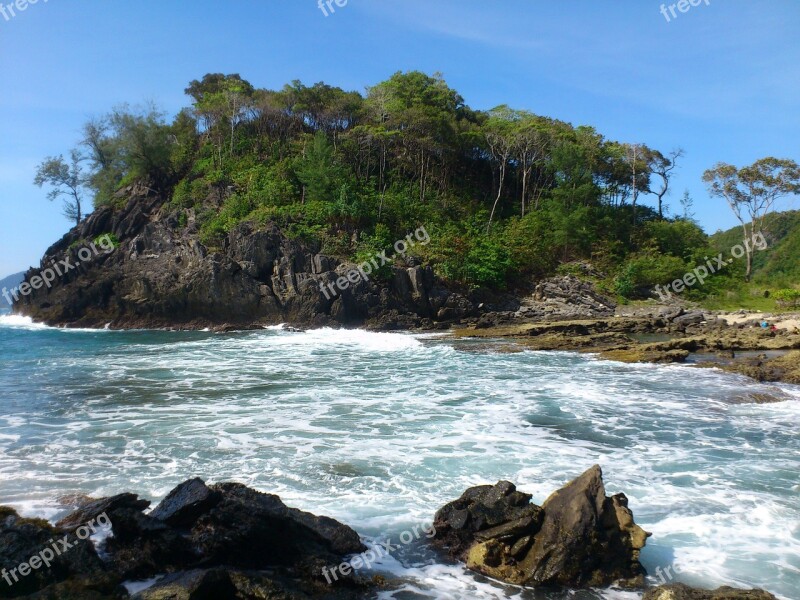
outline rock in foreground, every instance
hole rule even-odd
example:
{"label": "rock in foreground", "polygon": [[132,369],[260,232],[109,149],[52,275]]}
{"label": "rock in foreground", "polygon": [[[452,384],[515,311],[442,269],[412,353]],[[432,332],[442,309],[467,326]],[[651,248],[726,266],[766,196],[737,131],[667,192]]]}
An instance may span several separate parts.
{"label": "rock in foreground", "polygon": [[[151,504],[130,493],[90,502],[52,526],[45,521],[21,519],[13,510],[0,507],[0,568],[10,571],[34,557],[54,538],[62,538],[72,545],[47,568],[38,568],[9,585],[0,578],[0,598],[89,598],[98,600],[129,597],[121,583],[127,580],[144,580],[167,574],[155,585],[134,597],[147,599],[216,598],[359,598],[368,593],[367,584],[354,577],[340,577],[332,587],[322,576],[322,568],[366,549],[355,531],[334,520],[287,507],[278,496],[262,493],[233,482],[210,486],[196,478],[177,486],[149,515],[142,512]],[[90,522],[111,524],[112,534],[100,548],[100,558],[91,541],[81,538],[83,524]]]}
{"label": "rock in foreground", "polygon": [[670,584],[648,590],[644,595],[642,600],[777,600],[775,596],[765,591],[759,589],[747,590],[742,590],[729,587],[721,587],[714,591],[692,588],[683,584]]}
{"label": "rock in foreground", "polygon": [[481,486],[467,490],[460,499],[445,506],[437,513],[434,524],[437,534],[434,544],[450,553],[453,557],[466,562],[468,568],[499,580],[518,585],[583,587],[616,584],[628,586],[643,586],[645,571],[639,561],[639,554],[649,534],[635,524],[624,495],[606,496],[600,466],[595,466],[554,494],[540,507],[530,503],[531,496],[517,491],[514,485],[508,482],[501,482],[494,486]]}

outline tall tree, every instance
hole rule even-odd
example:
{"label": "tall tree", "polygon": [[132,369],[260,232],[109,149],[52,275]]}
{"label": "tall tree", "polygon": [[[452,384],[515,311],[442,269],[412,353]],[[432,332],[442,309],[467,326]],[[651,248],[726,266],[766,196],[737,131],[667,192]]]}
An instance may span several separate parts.
{"label": "tall tree", "polygon": [[663,200],[668,193],[671,180],[673,173],[677,166],[678,159],[684,156],[684,151],[679,148],[670,152],[668,156],[664,156],[660,151],[651,150],[648,155],[648,162],[651,173],[660,178],[660,186],[656,189],[651,188],[650,192],[657,196],[658,204],[658,213],[660,218],[664,219],[663,204]]}
{"label": "tall tree", "polygon": [[514,123],[517,115],[506,105],[502,105],[490,110],[490,116],[483,128],[486,145],[498,168],[497,193],[492,208],[487,226],[487,234],[489,233],[497,207],[501,199],[508,165],[516,147],[516,135]]}
{"label": "tall tree", "polygon": [[226,75],[219,73],[205,75],[201,81],[196,80],[192,81],[184,92],[193,98],[195,112],[207,135],[215,138],[220,162],[222,158],[222,137],[220,129],[224,128],[230,132],[229,154],[234,154],[234,136],[236,128],[243,120],[247,113],[255,91],[252,85],[237,74]]}
{"label": "tall tree", "polygon": [[712,196],[724,198],[742,227],[746,254],[746,270],[745,279],[749,281],[752,274],[753,252],[752,243],[756,236],[764,231],[764,220],[780,198],[794,194],[800,194],[800,166],[793,160],[768,157],[759,160],[749,166],[738,169],[731,164],[720,163],[705,172],[703,178],[707,185]]}
{"label": "tall tree", "polygon": [[[541,118],[526,111],[520,111],[514,133],[515,154],[521,183],[521,215],[524,216],[528,205],[529,190],[533,169],[546,159],[551,142],[551,136],[547,128],[547,123]],[[533,190],[535,199],[534,208],[538,208],[538,203],[541,193],[538,187]]]}
{"label": "tall tree", "polygon": [[86,181],[86,177],[81,166],[83,158],[77,150],[71,150],[70,155],[70,162],[65,161],[64,156],[48,157],[38,166],[34,181],[35,185],[42,187],[46,184],[52,187],[47,196],[49,200],[53,201],[60,197],[64,197],[63,208],[63,214],[67,219],[75,221],[76,226],[80,224],[82,217],[83,190]]}
{"label": "tall tree", "polygon": [[651,151],[643,144],[626,144],[626,160],[630,170],[631,184],[631,197],[633,226],[637,227],[637,207],[638,197],[641,192],[645,192],[649,190],[650,178],[650,166],[648,160]]}

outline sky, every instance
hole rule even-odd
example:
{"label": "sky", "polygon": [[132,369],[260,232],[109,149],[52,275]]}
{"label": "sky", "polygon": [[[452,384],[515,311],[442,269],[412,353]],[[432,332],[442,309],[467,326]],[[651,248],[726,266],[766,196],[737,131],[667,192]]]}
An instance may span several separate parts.
{"label": "sky", "polygon": [[[170,0],[41,0],[10,16],[7,0],[0,2],[0,90],[0,277],[38,264],[46,249],[70,228],[59,207],[32,183],[37,164],[47,156],[65,154],[78,142],[82,123],[122,103],[139,104],[152,100],[170,115],[189,103],[183,92],[188,83],[210,72],[239,73],[256,86],[275,89],[297,78],[308,84],[320,81],[360,92],[399,71],[440,72],[475,110],[503,104],[594,128],[611,140],[649,145],[665,153],[680,146],[686,153],[674,178],[668,204],[678,213],[684,189],[691,193],[696,218],[709,233],[737,225],[724,201],[710,198],[701,179],[703,171],[721,160],[741,167],[767,155],[800,160],[800,8],[799,0],[706,0],[675,17],[657,0],[342,0],[324,15],[316,0]],[[781,208],[800,208],[797,198],[787,200]]]}

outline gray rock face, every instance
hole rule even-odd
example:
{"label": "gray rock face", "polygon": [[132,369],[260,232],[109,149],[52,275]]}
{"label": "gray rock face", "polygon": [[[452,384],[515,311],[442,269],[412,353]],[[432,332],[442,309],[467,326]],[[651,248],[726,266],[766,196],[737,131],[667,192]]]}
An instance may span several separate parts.
{"label": "gray rock face", "polygon": [[616,305],[614,301],[597,292],[593,285],[574,276],[568,275],[543,280],[537,284],[532,296],[524,299],[520,308],[517,312],[517,316],[526,318],[559,319],[581,319],[614,316]]}
{"label": "gray rock face", "polygon": [[[306,326],[341,325],[393,329],[418,327],[435,319],[456,320],[476,312],[473,303],[463,296],[451,293],[436,281],[430,268],[415,266],[393,266],[393,276],[388,282],[375,278],[349,283],[347,289],[322,289],[356,268],[320,253],[320,247],[289,239],[274,225],[259,228],[244,222],[228,235],[221,249],[213,252],[200,243],[193,216],[184,224],[148,190],[130,188],[124,192],[130,199],[123,210],[100,208],[46,252],[40,267],[25,274],[29,283],[54,264],[66,259],[73,267],[46,286],[42,286],[19,299],[14,311],[53,325],[124,328],[137,327],[254,327],[284,322]],[[111,253],[99,252],[84,262],[79,256],[80,251],[104,234],[112,234],[120,243]]]}
{"label": "gray rock face", "polygon": [[639,561],[639,552],[644,546],[648,534],[635,524],[624,494],[606,497],[600,467],[595,466],[554,494],[540,507],[530,504],[530,496],[519,492],[509,482],[501,482],[494,486],[481,486],[467,490],[460,499],[445,506],[436,514],[435,525],[437,533],[434,544],[446,550],[454,557],[466,561],[468,568],[497,579],[518,585],[583,587],[608,585],[614,583],[631,586],[643,586],[645,572]]}
{"label": "gray rock face", "polygon": [[600,466],[595,466],[551,496],[543,505],[544,521],[531,550],[522,562],[521,567],[528,574],[527,583],[538,585],[605,585],[621,581],[629,585],[642,585],[645,572],[639,561],[639,554],[649,534],[635,524],[625,495],[606,496]]}
{"label": "gray rock face", "polygon": [[187,527],[196,521],[199,517],[218,503],[222,495],[208,488],[202,480],[196,478],[183,483],[176,488],[148,515],[173,527]]}

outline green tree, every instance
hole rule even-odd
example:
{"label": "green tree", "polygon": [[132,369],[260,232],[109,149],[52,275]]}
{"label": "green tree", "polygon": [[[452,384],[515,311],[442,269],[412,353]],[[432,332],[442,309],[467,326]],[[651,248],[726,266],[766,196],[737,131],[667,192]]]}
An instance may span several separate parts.
{"label": "green tree", "polygon": [[343,170],[336,164],[333,147],[323,131],[318,131],[314,137],[304,156],[300,161],[296,169],[296,173],[299,180],[303,184],[307,200],[314,201],[330,202],[334,200],[334,192],[340,188]]}
{"label": "green tree", "polygon": [[730,164],[720,163],[705,172],[703,178],[707,185],[712,196],[721,197],[726,201],[742,227],[746,258],[745,280],[750,281],[752,275],[753,259],[753,239],[764,232],[765,217],[770,213],[778,200],[786,195],[800,194],[800,166],[793,160],[769,157],[759,160],[749,166],[739,169]]}
{"label": "green tree", "polygon": [[223,141],[228,135],[225,131],[229,131],[229,154],[234,154],[234,136],[236,128],[244,121],[255,91],[252,85],[237,74],[226,75],[219,73],[205,75],[202,80],[193,80],[184,92],[193,98],[195,114],[201,122],[203,130],[215,143],[220,164],[222,160]]}
{"label": "green tree", "polygon": [[659,187],[651,187],[650,192],[657,197],[659,218],[664,219],[663,200],[669,192],[670,185],[674,171],[677,167],[678,160],[684,156],[684,151],[681,149],[675,149],[667,156],[656,150],[649,150],[647,157],[648,164],[650,171],[660,179]]}
{"label": "green tree", "polygon": [[86,177],[81,165],[84,159],[77,150],[71,150],[70,155],[70,162],[66,161],[63,156],[53,157],[48,157],[38,166],[34,182],[40,188],[48,184],[51,188],[47,195],[49,201],[53,201],[64,196],[63,207],[63,214],[67,219],[75,221],[76,226],[80,224],[83,216],[82,207]]}

